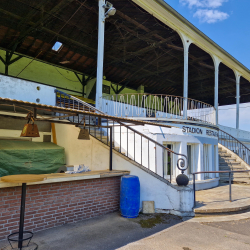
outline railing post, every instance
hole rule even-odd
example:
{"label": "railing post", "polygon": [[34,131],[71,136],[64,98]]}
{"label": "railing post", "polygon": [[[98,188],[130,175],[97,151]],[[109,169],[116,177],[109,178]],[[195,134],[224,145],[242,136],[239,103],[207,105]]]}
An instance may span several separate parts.
{"label": "railing post", "polygon": [[194,198],[194,209],[196,205],[196,201],[195,188],[195,174],[193,174],[193,184]]}
{"label": "railing post", "polygon": [[230,170],[229,175],[229,199],[231,203],[232,201],[231,188],[231,176],[232,172]]}

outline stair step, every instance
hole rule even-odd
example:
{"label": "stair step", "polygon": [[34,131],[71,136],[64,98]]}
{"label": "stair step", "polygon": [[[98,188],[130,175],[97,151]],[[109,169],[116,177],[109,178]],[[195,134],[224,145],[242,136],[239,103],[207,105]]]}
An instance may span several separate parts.
{"label": "stair step", "polygon": [[232,166],[241,165],[241,163],[239,162],[219,162],[219,166]]}
{"label": "stair step", "polygon": [[231,158],[223,159],[220,158],[219,161],[219,163],[233,163],[237,162],[236,159]]}
{"label": "stair step", "polygon": [[233,166],[235,167],[221,166],[220,166],[219,170],[222,171],[232,171],[245,170],[245,168],[238,166],[240,167]]}
{"label": "stair step", "polygon": [[[235,184],[239,183],[250,184],[250,179],[248,178],[236,178],[232,180],[232,183]],[[221,177],[220,182],[227,183],[229,182],[229,179],[223,178],[222,179]]]}
{"label": "stair step", "polygon": [[232,156],[230,154],[222,153],[224,154],[219,154],[219,157],[224,158],[230,158]]}
{"label": "stair step", "polygon": [[[233,173],[232,176],[232,178],[250,178],[250,176],[246,173]],[[229,173],[220,173],[220,177],[222,178],[226,177],[224,178],[229,178]]]}
{"label": "stair step", "polygon": [[225,150],[220,149],[218,150],[220,155],[220,153],[227,153],[227,151]]}

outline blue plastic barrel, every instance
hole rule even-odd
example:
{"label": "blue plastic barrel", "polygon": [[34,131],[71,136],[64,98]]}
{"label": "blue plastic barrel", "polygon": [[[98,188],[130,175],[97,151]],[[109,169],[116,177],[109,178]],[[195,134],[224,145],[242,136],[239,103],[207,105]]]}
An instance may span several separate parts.
{"label": "blue plastic barrel", "polygon": [[140,205],[140,184],[139,179],[137,176],[129,175],[125,175],[127,176],[122,176],[121,180],[120,201],[120,205],[121,215],[126,218],[134,218],[138,217]]}

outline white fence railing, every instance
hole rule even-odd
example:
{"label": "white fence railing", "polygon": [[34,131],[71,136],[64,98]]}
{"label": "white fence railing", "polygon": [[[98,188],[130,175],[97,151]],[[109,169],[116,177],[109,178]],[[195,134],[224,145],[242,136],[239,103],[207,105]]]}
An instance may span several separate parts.
{"label": "white fence railing", "polygon": [[[110,115],[121,117],[143,117],[177,119],[184,119],[183,114],[184,102],[185,98],[177,96],[166,95],[162,95],[140,94],[136,93],[134,94],[121,94],[107,95],[102,97],[102,111]],[[212,105],[199,101],[187,98],[187,119],[189,120],[201,122],[206,123],[215,124],[215,109]]]}

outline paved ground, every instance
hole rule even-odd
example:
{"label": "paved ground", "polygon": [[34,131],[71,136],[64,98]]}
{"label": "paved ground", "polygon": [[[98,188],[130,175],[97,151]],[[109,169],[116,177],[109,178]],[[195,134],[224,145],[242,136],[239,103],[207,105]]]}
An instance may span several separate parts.
{"label": "paved ground", "polygon": [[[72,224],[68,224],[63,226],[35,233],[34,237],[32,241],[36,242],[39,246],[39,250],[109,250],[116,249],[127,244],[141,239],[160,231],[182,222],[181,218],[176,216],[166,214],[162,215],[157,214],[152,216],[139,215],[141,216],[136,219],[128,219],[121,217],[119,213],[106,214],[107,215],[84,221]],[[0,250],[9,243],[0,241]]]}
{"label": "paved ground", "polygon": [[[156,234],[136,242],[129,244],[126,246],[119,248],[119,250],[233,250],[250,250],[250,222],[235,222],[235,224],[231,224],[228,229],[228,223],[213,223],[207,224],[195,223],[186,221],[170,228],[162,231]],[[244,225],[244,229],[241,229],[242,225]]]}
{"label": "paved ground", "polygon": [[[74,224],[70,224],[36,233],[33,240],[39,245],[39,250],[111,250],[115,249],[124,250],[214,250],[250,250],[250,219],[228,222],[201,223],[190,220],[182,221],[178,216],[156,214],[153,216],[140,215],[138,219],[127,219],[123,218],[117,213],[113,213],[107,215]],[[0,250],[8,243],[0,241]]]}
{"label": "paved ground", "polygon": [[197,199],[196,208],[195,212],[224,212],[237,211],[250,208],[250,185],[244,185],[232,184],[232,202],[229,201],[229,185],[223,185],[207,190],[196,191],[196,201]]}

